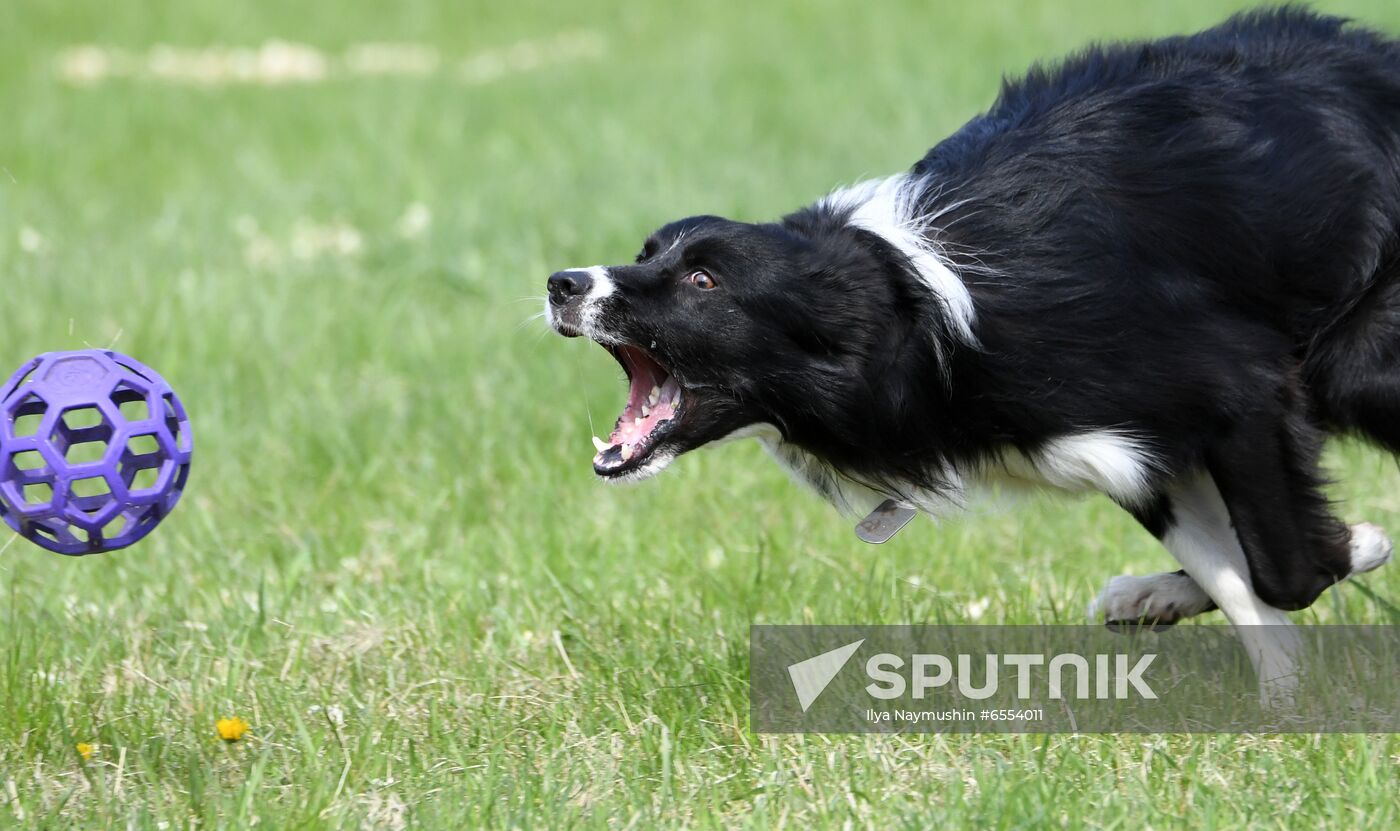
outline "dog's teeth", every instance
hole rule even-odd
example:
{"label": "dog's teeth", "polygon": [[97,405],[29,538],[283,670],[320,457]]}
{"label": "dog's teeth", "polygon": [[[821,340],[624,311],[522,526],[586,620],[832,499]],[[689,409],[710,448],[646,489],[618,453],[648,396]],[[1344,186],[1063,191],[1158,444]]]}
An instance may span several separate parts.
{"label": "dog's teeth", "polygon": [[633,445],[625,443],[621,445],[621,458],[625,461],[629,461],[633,454]]}
{"label": "dog's teeth", "polygon": [[651,390],[648,396],[648,404],[654,407],[659,402],[660,394],[660,388],[654,385]]}
{"label": "dog's teeth", "polygon": [[638,417],[633,420],[634,426],[640,427],[643,423],[643,417]]}
{"label": "dog's teeth", "polygon": [[607,450],[610,446],[600,438],[596,436],[592,436],[592,442],[595,448],[600,454]]}
{"label": "dog's teeth", "polygon": [[641,411],[643,418],[649,417],[651,410],[650,406],[645,404],[641,406]]}

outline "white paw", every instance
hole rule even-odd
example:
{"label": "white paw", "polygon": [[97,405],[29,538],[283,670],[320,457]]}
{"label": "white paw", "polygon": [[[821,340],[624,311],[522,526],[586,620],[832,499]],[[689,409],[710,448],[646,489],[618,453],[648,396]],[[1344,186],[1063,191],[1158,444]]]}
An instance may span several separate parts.
{"label": "white paw", "polygon": [[1130,575],[1122,575],[1111,578],[1089,608],[1090,618],[1108,623],[1129,623],[1170,624],[1201,613],[1210,608],[1211,600],[1192,578],[1186,575],[1174,573],[1161,573],[1143,577]]}
{"label": "white paw", "polygon": [[1369,523],[1361,523],[1351,526],[1351,554],[1353,575],[1369,572],[1383,565],[1391,559],[1393,551],[1393,544],[1384,531],[1377,526]]}

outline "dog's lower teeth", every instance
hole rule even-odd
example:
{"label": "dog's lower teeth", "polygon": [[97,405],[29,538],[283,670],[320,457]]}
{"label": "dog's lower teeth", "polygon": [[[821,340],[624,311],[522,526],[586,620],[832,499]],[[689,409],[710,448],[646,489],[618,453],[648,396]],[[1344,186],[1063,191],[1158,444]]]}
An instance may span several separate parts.
{"label": "dog's lower teeth", "polygon": [[625,443],[621,447],[621,458],[625,461],[629,461],[633,454],[633,446]]}
{"label": "dog's lower teeth", "polygon": [[609,445],[600,438],[596,436],[591,436],[592,442],[596,450],[601,453],[607,450],[610,445]]}

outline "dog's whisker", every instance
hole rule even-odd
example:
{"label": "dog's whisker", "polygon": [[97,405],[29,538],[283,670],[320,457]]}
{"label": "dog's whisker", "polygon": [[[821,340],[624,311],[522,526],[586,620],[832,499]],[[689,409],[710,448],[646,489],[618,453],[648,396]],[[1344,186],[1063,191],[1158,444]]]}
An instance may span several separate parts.
{"label": "dog's whisker", "polygon": [[[540,311],[529,316],[516,325],[516,329],[517,331],[539,320],[547,318],[548,313],[545,311]],[[545,333],[549,332],[546,328]]]}

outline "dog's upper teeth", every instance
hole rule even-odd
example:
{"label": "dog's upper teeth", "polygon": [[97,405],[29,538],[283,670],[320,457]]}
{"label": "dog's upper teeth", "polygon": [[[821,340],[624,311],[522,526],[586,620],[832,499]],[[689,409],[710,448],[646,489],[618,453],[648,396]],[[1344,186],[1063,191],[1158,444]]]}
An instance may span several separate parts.
{"label": "dog's upper teeth", "polygon": [[633,421],[634,426],[640,427],[643,422],[643,417],[636,417]]}
{"label": "dog's upper teeth", "polygon": [[592,437],[592,442],[596,450],[601,453],[608,449],[610,446],[602,439],[596,436]]}
{"label": "dog's upper teeth", "polygon": [[651,411],[651,407],[646,404],[642,404],[641,411],[643,418],[649,417]]}
{"label": "dog's upper teeth", "polygon": [[659,402],[660,394],[660,388],[654,385],[651,389],[647,400],[649,405],[654,406]]}

